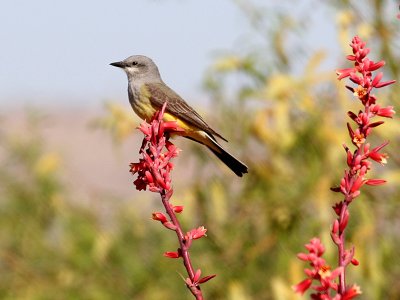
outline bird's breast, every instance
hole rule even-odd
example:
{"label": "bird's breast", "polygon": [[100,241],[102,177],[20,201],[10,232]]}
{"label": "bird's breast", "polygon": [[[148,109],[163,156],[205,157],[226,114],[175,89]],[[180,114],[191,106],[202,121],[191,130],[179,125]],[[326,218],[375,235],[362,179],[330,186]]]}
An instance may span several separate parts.
{"label": "bird's breast", "polygon": [[137,86],[129,83],[128,90],[129,100],[132,107],[135,113],[142,119],[149,121],[155,113],[155,110],[151,104],[150,99],[150,92],[146,89],[145,85]]}

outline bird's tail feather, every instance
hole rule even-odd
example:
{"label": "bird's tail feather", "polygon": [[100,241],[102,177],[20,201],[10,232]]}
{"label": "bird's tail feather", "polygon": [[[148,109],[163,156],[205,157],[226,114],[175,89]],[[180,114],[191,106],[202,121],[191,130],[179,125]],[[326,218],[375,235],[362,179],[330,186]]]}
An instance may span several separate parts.
{"label": "bird's tail feather", "polygon": [[224,149],[222,147],[215,139],[211,134],[206,133],[202,142],[197,139],[193,138],[189,136],[184,136],[187,138],[194,141],[204,145],[212,152],[227,166],[234,172],[237,176],[242,177],[244,173],[248,173],[248,167]]}
{"label": "bird's tail feather", "polygon": [[208,146],[207,146],[218,158],[234,172],[237,176],[242,177],[244,173],[248,173],[248,167],[243,163],[237,159],[232,155],[222,148],[217,142],[213,141],[214,145],[217,149],[212,148]]}

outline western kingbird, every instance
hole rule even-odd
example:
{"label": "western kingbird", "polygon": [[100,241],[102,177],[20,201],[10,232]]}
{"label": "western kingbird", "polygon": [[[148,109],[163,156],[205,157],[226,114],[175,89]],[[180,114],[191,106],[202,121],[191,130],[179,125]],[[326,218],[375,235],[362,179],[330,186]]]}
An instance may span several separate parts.
{"label": "western kingbird", "polygon": [[110,65],[121,68],[124,70],[128,78],[128,94],[130,103],[135,113],[141,118],[148,121],[152,118],[155,112],[161,108],[165,101],[168,101],[163,119],[166,121],[176,121],[178,126],[185,131],[177,133],[206,146],[223,162],[237,175],[241,177],[243,174],[248,172],[247,166],[222,148],[222,146],[216,140],[215,136],[227,142],[227,140],[211,128],[195,110],[191,107],[175,92],[162,81],[157,65],[149,58],[141,55],[135,55],[129,57],[122,61],[111,63]]}

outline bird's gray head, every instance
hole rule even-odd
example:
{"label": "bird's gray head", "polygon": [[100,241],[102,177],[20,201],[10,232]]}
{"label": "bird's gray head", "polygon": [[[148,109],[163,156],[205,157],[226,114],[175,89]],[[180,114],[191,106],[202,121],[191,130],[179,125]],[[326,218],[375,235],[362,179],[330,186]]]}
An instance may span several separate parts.
{"label": "bird's gray head", "polygon": [[141,79],[147,81],[161,81],[160,73],[159,73],[157,65],[149,58],[145,56],[141,55],[133,55],[121,61],[112,63],[110,65],[121,68],[126,72],[129,81],[134,80],[139,80]]}

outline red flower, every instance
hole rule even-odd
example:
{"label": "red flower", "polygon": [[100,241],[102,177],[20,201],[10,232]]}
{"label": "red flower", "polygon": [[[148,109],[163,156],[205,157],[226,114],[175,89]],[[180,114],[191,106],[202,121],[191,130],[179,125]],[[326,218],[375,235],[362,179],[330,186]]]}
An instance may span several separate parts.
{"label": "red flower", "polygon": [[165,257],[172,258],[177,258],[181,257],[180,253],[178,252],[165,252],[164,255]]}
{"label": "red flower", "polygon": [[379,116],[390,118],[392,118],[395,113],[393,106],[390,106],[382,108],[378,105],[376,104],[374,104],[370,106],[370,110],[372,114],[373,113]]}
{"label": "red flower", "polygon": [[193,229],[190,231],[186,233],[185,240],[189,241],[191,240],[198,239],[204,236],[206,236],[207,229],[203,226],[200,226],[200,227]]}
{"label": "red flower", "polygon": [[387,163],[387,161],[388,155],[385,153],[379,153],[378,151],[388,144],[388,142],[386,142],[381,145],[375,148],[368,153],[367,154],[368,157],[377,162],[383,165]]}
{"label": "red flower", "polygon": [[373,186],[381,185],[387,182],[385,181],[387,180],[379,179],[369,179],[365,181],[365,184]]}
{"label": "red flower", "polygon": [[199,268],[195,273],[193,277],[193,279],[188,278],[187,277],[185,281],[188,287],[195,287],[210,280],[216,276],[215,274],[206,276],[201,278],[200,279],[201,274],[201,270]]}
{"label": "red flower", "polygon": [[338,76],[338,78],[336,79],[340,80],[342,79],[350,76],[350,74],[354,72],[354,69],[352,68],[347,68],[345,69],[337,70],[336,73]]}
{"label": "red flower", "polygon": [[292,287],[296,293],[300,293],[298,294],[303,295],[310,287],[312,283],[312,280],[309,278],[307,278],[305,279],[296,285]]}
{"label": "red flower", "polygon": [[159,212],[154,212],[152,215],[152,219],[157,221],[161,221],[159,222],[163,223],[167,222],[167,218],[166,217],[163,213]]}
{"label": "red flower", "polygon": [[[177,156],[180,151],[175,145],[168,141],[164,135],[165,132],[173,132],[182,131],[182,129],[177,126],[176,122],[164,122],[162,119],[165,107],[165,104],[162,110],[155,115],[150,124],[146,122],[144,122],[137,128],[145,134],[140,151],[142,157],[137,164],[132,162],[130,172],[133,174],[137,174],[137,178],[134,182],[137,190],[144,190],[148,187],[151,192],[159,192],[163,190],[169,191],[171,188],[171,184],[170,171],[174,168],[171,159]],[[162,152],[165,147],[166,151]]]}
{"label": "red flower", "polygon": [[[307,278],[292,287],[296,293],[302,294],[310,288],[318,292],[318,293],[312,295],[312,299],[335,299],[328,296],[330,290],[338,291],[338,285],[336,282],[336,278],[343,273],[344,267],[339,267],[331,271],[331,267],[327,265],[325,261],[322,257],[325,251],[325,248],[318,238],[313,238],[305,247],[309,252],[308,254],[302,253],[297,254],[298,258],[304,261],[309,261],[311,269],[304,269]],[[312,286],[313,281],[317,283]]]}
{"label": "red flower", "polygon": [[345,293],[342,295],[341,300],[349,300],[353,299],[359,295],[363,294],[362,293],[360,287],[357,285],[355,284],[349,288],[347,288]]}
{"label": "red flower", "polygon": [[319,257],[322,256],[325,251],[325,248],[321,242],[320,239],[316,238],[314,238],[310,240],[309,244],[306,244],[305,247],[310,253],[315,254]]}
{"label": "red flower", "polygon": [[185,206],[175,206],[170,203],[171,208],[172,208],[175,213],[181,213],[183,211],[184,207]]}

